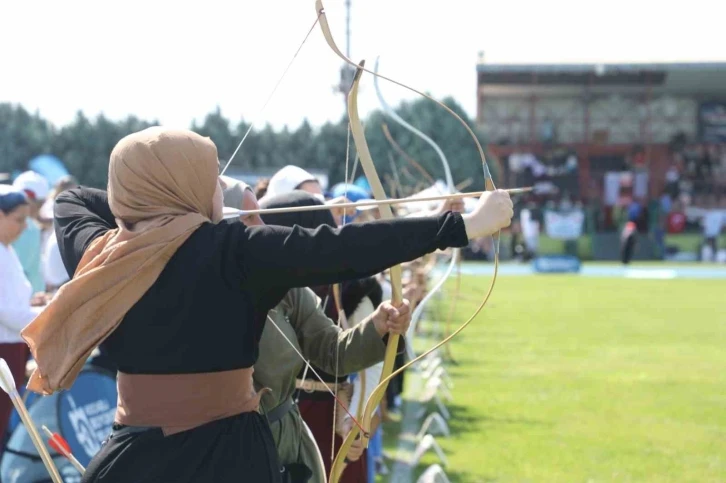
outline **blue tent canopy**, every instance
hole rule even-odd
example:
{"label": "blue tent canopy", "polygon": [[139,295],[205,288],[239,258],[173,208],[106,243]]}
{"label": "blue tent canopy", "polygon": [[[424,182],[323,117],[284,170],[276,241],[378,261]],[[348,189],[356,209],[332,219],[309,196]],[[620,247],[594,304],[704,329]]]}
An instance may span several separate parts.
{"label": "blue tent canopy", "polygon": [[59,179],[70,174],[61,160],[55,156],[48,154],[44,154],[35,157],[29,161],[28,165],[30,169],[45,177],[51,186],[55,185]]}

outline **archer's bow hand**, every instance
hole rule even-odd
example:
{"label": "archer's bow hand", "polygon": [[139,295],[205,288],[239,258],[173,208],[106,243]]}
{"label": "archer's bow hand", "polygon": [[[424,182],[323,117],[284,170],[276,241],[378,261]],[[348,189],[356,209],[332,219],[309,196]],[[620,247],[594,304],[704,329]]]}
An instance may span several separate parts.
{"label": "archer's bow hand", "polygon": [[404,299],[401,305],[397,307],[393,306],[390,301],[386,301],[380,304],[376,310],[372,315],[374,324],[378,333],[382,337],[389,333],[393,334],[404,335],[407,331],[410,325],[411,319],[410,300]]}
{"label": "archer's bow hand", "polygon": [[496,191],[485,192],[480,198],[475,209],[471,213],[463,215],[467,235],[470,240],[490,235],[510,225],[513,214],[513,203],[508,192],[501,190],[494,190]]}
{"label": "archer's bow hand", "polygon": [[363,441],[360,439],[356,439],[351,446],[351,447],[346,458],[347,461],[352,462],[357,461],[361,457],[364,450]]}

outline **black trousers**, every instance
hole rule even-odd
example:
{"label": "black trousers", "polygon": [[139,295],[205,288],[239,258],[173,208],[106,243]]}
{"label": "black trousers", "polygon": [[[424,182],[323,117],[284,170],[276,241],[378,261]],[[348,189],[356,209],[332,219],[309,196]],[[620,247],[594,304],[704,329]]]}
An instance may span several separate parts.
{"label": "black trousers", "polygon": [[82,483],[240,483],[282,483],[282,475],[272,434],[263,416],[256,412],[250,412],[212,422],[188,431],[165,437],[160,428],[152,428],[142,431],[134,431],[129,427],[116,427],[100,451],[91,461],[83,478]]}

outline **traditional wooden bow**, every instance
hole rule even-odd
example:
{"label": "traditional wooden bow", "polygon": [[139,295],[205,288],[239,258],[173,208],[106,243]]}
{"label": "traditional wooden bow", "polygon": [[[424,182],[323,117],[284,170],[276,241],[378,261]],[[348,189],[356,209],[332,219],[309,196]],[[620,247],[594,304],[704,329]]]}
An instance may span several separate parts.
{"label": "traditional wooden bow", "polygon": [[[363,63],[357,65],[340,51],[335,42],[330,30],[322,1],[316,0],[316,10],[322,32],[328,45],[334,53],[347,63],[356,67],[356,74],[348,98],[348,112],[353,137],[359,156],[375,198],[383,200],[386,196],[372,160],[358,112],[357,103],[358,88],[362,72],[367,72],[401,86],[435,102],[456,118],[465,128],[474,140],[480,155],[485,176],[487,191],[495,189],[487,164],[483,149],[475,134],[465,121],[447,106],[424,93],[394,80],[366,69]],[[454,332],[433,347],[404,365],[396,371],[392,371],[394,363],[399,339],[399,335],[389,335],[381,380],[371,394],[366,404],[362,420],[363,433],[358,426],[354,427],[346,438],[331,468],[330,483],[337,483],[340,477],[346,456],[354,440],[361,434],[367,447],[372,415],[380,402],[390,381],[404,370],[447,343],[468,326],[486,304],[493,290],[498,272],[498,242],[495,247],[494,273],[492,281],[483,301],[472,316]],[[392,303],[396,306],[402,303],[401,271],[400,266],[391,267]],[[394,217],[389,207],[381,207],[381,216],[388,219]]]}

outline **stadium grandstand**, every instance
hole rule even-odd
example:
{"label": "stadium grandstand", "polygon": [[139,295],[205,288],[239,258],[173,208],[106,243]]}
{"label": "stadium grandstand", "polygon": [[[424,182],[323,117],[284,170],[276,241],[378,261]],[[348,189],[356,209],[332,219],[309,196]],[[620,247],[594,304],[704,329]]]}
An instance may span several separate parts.
{"label": "stadium grandstand", "polygon": [[[482,53],[477,68],[477,123],[488,139],[488,150],[505,166],[507,186],[521,186],[531,183],[538,187],[537,207],[543,201],[553,218],[557,211],[578,212],[582,215],[582,234],[575,240],[562,234],[566,249],[577,253],[581,258],[618,259],[622,228],[629,221],[635,221],[640,237],[634,254],[636,259],[717,259],[720,243],[710,233],[722,231],[708,220],[722,220],[726,204],[726,63],[603,64],[517,65],[486,64]],[[547,238],[558,238],[556,233],[547,233],[535,249],[559,251],[560,245],[549,246]],[[558,217],[562,230],[567,230],[566,218]],[[534,215],[544,222],[544,214]]]}

